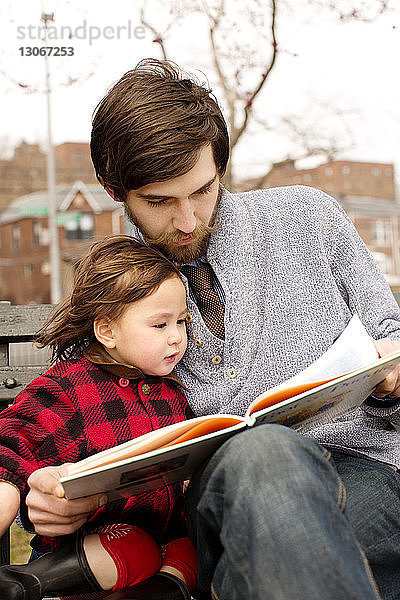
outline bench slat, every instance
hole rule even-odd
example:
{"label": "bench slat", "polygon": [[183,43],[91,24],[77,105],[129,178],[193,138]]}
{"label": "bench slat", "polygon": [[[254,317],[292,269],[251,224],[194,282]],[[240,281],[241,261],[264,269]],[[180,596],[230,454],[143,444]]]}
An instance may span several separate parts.
{"label": "bench slat", "polygon": [[[34,366],[27,367],[22,366],[6,367],[0,367],[0,401],[2,405],[6,401],[11,402],[22,389],[27,385],[36,377],[49,369],[49,365],[36,365]],[[15,380],[17,384],[15,387],[7,387],[6,382],[11,379]]]}
{"label": "bench slat", "polygon": [[42,325],[53,309],[53,305],[29,305],[25,306],[17,305],[9,305],[4,303],[0,303],[0,342],[13,342],[30,341],[33,336]]}

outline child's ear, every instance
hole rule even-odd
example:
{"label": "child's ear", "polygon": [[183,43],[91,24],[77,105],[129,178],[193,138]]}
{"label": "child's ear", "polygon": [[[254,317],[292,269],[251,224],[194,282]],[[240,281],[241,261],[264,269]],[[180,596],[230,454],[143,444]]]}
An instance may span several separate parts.
{"label": "child's ear", "polygon": [[107,317],[98,317],[94,320],[93,327],[95,336],[98,341],[105,347],[110,349],[115,347],[115,343],[113,330],[110,319]]}

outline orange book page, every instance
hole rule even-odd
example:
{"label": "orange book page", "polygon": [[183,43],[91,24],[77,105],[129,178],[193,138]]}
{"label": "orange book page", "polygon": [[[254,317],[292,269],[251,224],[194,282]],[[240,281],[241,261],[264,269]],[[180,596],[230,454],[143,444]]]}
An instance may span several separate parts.
{"label": "orange book page", "polygon": [[163,448],[169,447],[185,441],[191,440],[219,431],[223,430],[243,422],[243,419],[231,417],[218,417],[206,422],[200,423],[188,432],[184,433],[171,442],[159,447]]}
{"label": "orange book page", "polygon": [[306,383],[293,386],[270,393],[267,392],[264,397],[260,398],[258,402],[253,406],[250,414],[254,413],[293,397],[334,380],[335,378],[311,383]]}
{"label": "orange book page", "polygon": [[[181,434],[176,434],[173,430],[164,436],[164,442],[156,437],[151,438],[147,443],[130,446],[124,449],[115,447],[111,453],[105,452],[105,456],[97,455],[71,465],[68,472],[69,475],[73,475],[87,471],[96,468],[105,466],[155,450],[168,447],[183,441],[197,438],[203,435],[224,429],[244,421],[244,419],[226,416],[215,416],[210,417],[205,417],[201,423],[192,424],[190,419],[179,424],[183,430]],[[158,430],[162,435],[162,430]]]}

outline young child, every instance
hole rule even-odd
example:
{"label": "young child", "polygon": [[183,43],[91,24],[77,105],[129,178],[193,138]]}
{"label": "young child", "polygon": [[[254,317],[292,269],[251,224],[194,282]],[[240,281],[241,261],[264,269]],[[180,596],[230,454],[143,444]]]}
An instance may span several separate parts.
{"label": "young child", "polygon": [[[185,289],[176,267],[159,252],[127,236],[119,235],[97,242],[77,267],[72,294],[62,302],[36,338],[40,346],[52,348],[55,364],[43,375],[36,378],[0,416],[0,509],[0,524],[3,530],[12,522],[19,506],[22,523],[29,529],[25,498],[29,491],[28,478],[36,469],[77,461],[155,429],[193,417],[189,405],[179,389],[180,381],[172,371],[185,352],[187,341],[185,322],[187,314]],[[189,598],[195,586],[197,563],[194,549],[184,530],[182,512],[182,485],[177,483],[101,506],[75,535],[52,538],[36,535],[32,543],[36,555],[46,554],[26,565],[0,567],[0,598],[11,600],[38,600],[47,595],[68,596],[105,590],[118,590],[148,579],[145,584],[137,586],[138,598],[158,598],[157,588],[169,591],[171,599]]]}

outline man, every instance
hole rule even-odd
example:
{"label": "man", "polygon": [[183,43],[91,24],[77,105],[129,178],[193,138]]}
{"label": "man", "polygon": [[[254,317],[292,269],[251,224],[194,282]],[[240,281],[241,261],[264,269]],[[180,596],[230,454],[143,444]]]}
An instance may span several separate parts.
{"label": "man", "polygon": [[[127,213],[142,237],[182,266],[191,317],[188,352],[178,372],[190,390],[189,400],[196,414],[219,412],[242,414],[257,394],[299,372],[324,352],[341,333],[354,313],[358,313],[382,356],[400,347],[400,312],[379,270],[345,214],[333,199],[314,189],[299,187],[231,194],[220,186],[229,155],[228,131],[217,103],[206,88],[179,74],[179,69],[167,62],[148,60],[126,74],[101,101],[94,115],[91,147],[93,161],[99,181],[116,201],[124,202]],[[192,482],[188,492],[187,520],[199,554],[199,598],[248,599],[366,600],[400,598],[400,438],[392,423],[399,423],[400,370],[396,368],[363,407],[331,424],[297,433],[281,426],[265,425],[237,435],[221,447]],[[30,478],[31,491],[27,498],[28,514],[39,533],[50,535],[67,534],[79,528],[99,501],[98,496],[73,502],[57,498],[59,470],[36,471]]]}

